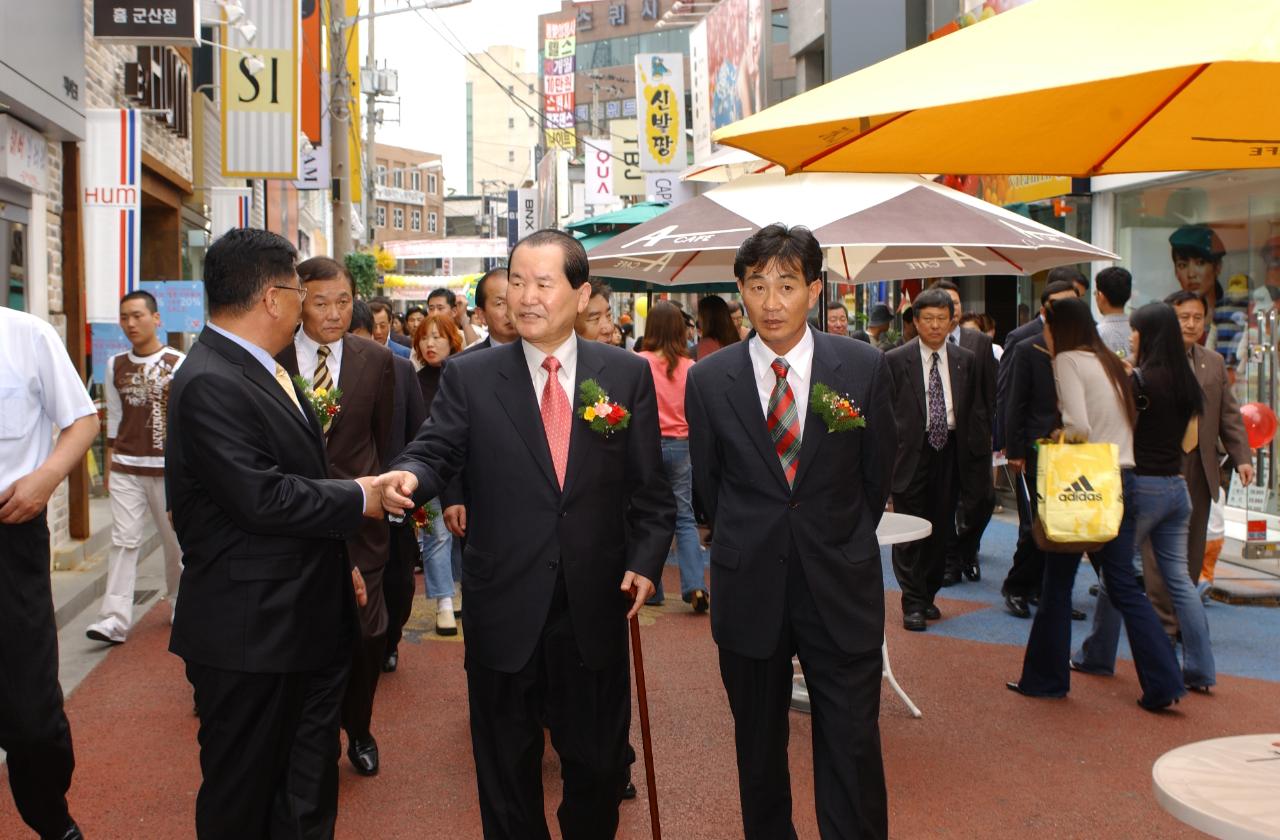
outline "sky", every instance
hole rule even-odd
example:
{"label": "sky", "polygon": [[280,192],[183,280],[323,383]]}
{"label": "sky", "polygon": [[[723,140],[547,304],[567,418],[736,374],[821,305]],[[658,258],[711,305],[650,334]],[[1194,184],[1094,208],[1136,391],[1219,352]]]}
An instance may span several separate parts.
{"label": "sky", "polygon": [[[391,123],[398,109],[392,104],[382,105],[386,120],[378,130],[377,141],[444,155],[445,187],[466,191],[465,60],[423,21],[423,17],[447,37],[446,24],[468,52],[478,52],[489,46],[510,45],[525,48],[527,67],[536,67],[537,15],[560,9],[559,0],[472,0],[466,4],[434,11],[406,12],[376,18],[375,47],[378,61],[399,72],[400,124]],[[378,12],[410,5],[409,0],[375,0]],[[361,54],[368,49],[362,29]],[[362,13],[369,7],[361,0]],[[413,0],[414,5],[421,5],[422,0]]]}

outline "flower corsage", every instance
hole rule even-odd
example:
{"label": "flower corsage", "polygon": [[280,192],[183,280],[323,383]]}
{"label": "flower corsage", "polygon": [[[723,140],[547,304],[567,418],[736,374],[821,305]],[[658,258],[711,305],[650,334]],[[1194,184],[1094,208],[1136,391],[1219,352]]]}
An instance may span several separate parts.
{"label": "flower corsage", "polygon": [[610,401],[608,396],[594,379],[586,379],[579,386],[579,407],[577,416],[587,421],[592,430],[606,437],[619,430],[627,428],[632,414],[622,405]]}
{"label": "flower corsage", "polygon": [[293,376],[293,381],[302,392],[304,397],[308,401],[320,424],[323,432],[327,432],[333,420],[341,410],[339,403],[342,396],[342,390],[336,387],[314,389],[301,375]]}
{"label": "flower corsage", "polygon": [[810,408],[822,418],[829,432],[842,432],[865,427],[866,423],[865,418],[861,410],[848,395],[840,393],[821,383],[815,383],[811,392]]}

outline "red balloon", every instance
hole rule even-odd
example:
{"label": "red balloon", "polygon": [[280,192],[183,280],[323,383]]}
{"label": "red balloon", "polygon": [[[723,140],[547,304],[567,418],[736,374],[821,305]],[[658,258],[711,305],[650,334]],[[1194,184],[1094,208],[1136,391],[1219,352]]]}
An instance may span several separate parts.
{"label": "red balloon", "polygon": [[1247,434],[1249,444],[1252,449],[1258,449],[1271,443],[1276,434],[1278,423],[1276,414],[1268,405],[1258,402],[1251,402],[1241,406],[1240,410]]}

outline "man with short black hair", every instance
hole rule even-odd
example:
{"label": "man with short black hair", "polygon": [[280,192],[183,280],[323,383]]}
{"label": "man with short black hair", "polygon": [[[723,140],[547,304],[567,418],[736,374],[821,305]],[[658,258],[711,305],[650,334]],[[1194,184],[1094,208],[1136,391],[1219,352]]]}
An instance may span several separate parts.
{"label": "man with short black hair", "polygon": [[591,288],[591,295],[586,309],[578,315],[575,325],[575,332],[586,340],[608,342],[608,338],[611,337],[613,328],[610,309],[611,288],[598,279],[590,279],[589,283]]}
{"label": "man with short black hair", "polygon": [[1097,331],[1104,344],[1121,359],[1129,358],[1131,330],[1128,317],[1125,313],[1125,306],[1131,297],[1132,287],[1132,277],[1129,271],[1119,266],[1111,266],[1101,270],[1095,277],[1095,304],[1102,316],[1097,325]]}
{"label": "man with short black hair", "polygon": [[405,329],[405,336],[411,340],[419,323],[425,318],[427,313],[422,308],[415,306],[411,306],[405,312],[403,318]]}
{"label": "man with short black hair", "polygon": [[411,348],[407,345],[391,340],[393,335],[392,326],[393,309],[389,300],[382,297],[369,298],[368,304],[373,320],[372,341],[389,349],[393,354],[407,359],[411,357]]}
{"label": "man with short black hair", "polygon": [[465,295],[457,295],[452,290],[445,288],[432,289],[428,296],[427,310],[428,314],[441,314],[451,318],[463,336],[463,348],[469,347],[481,340],[467,314],[466,299]]}
{"label": "man with short black hair", "polygon": [[826,330],[829,334],[845,336],[849,336],[849,318],[848,311],[843,302],[838,300],[832,300],[827,303]]}
{"label": "man with short black hair", "polygon": [[[691,368],[685,393],[695,489],[716,529],[710,552],[711,588],[718,596],[710,615],[724,686],[733,715],[743,834],[748,839],[795,837],[787,751],[794,654],[800,656],[811,700],[816,809],[821,837],[884,838],[888,833],[888,813],[878,725],[884,625],[883,586],[876,529],[888,497],[897,435],[885,356],[868,345],[808,328],[806,315],[822,293],[822,249],[808,229],[773,224],[746,238],[735,256],[734,272],[756,336],[716,352]],[[859,423],[835,403],[841,399],[860,413]]]}
{"label": "man with short black hair", "polygon": [[[574,336],[574,320],[587,307],[589,262],[580,242],[561,231],[543,230],[516,243],[509,260],[508,301],[521,341],[483,351],[459,354],[445,366],[428,420],[391,470],[380,478],[389,511],[400,514],[436,496],[463,470],[470,489],[468,538],[462,565],[466,658],[470,722],[484,836],[492,838],[547,838],[542,782],[543,719],[560,758],[564,797],[557,813],[563,837],[607,840],[616,834],[631,711],[626,625],[653,591],[674,534],[675,500],[662,468],[655,390],[648,364],[637,355]],[[609,416],[597,415],[607,399]]]}
{"label": "man with short black hair", "polygon": [[372,478],[330,479],[323,434],[313,410],[274,356],[291,345],[307,292],[296,275],[294,246],[268,231],[238,228],[218,239],[206,253],[204,275],[210,320],[171,383],[166,471],[167,498],[184,554],[180,601],[169,649],[184,659],[198,709],[202,783],[194,803],[197,838],[332,836],[332,820],[310,824],[311,813],[336,815],[336,772],[319,800],[300,810],[292,785],[297,749],[327,755],[331,765],[340,747],[336,726],[321,745],[299,730],[315,682],[349,658],[356,625],[355,605],[362,596],[345,558],[345,544],[367,517],[382,518],[382,497]]}
{"label": "man with short black hair", "polygon": [[124,643],[132,625],[136,576],[145,522],[149,516],[162,541],[170,624],[174,615],[181,567],[181,549],[167,513],[164,485],[164,462],[167,433],[167,411],[170,381],[185,355],[160,340],[161,319],[155,298],[144,290],[124,295],[119,306],[119,322],[132,350],[108,358],[105,383],[107,410],[107,432],[104,482],[109,489],[113,520],[112,550],[109,556],[107,582],[98,620],[86,629],[87,638],[110,644]]}
{"label": "man with short black hair", "polygon": [[487,336],[469,349],[503,345],[518,340],[519,336],[509,310],[507,301],[508,285],[508,272],[506,267],[499,267],[486,272],[477,283],[475,291],[475,299],[476,307],[487,330]]}

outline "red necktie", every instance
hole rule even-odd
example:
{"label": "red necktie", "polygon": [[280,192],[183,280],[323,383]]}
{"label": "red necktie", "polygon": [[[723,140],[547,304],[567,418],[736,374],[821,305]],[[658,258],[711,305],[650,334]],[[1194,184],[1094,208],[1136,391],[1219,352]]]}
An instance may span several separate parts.
{"label": "red necktie", "polygon": [[771,366],[776,378],[775,385],[768,403],[768,411],[767,424],[782,466],[784,473],[789,485],[793,485],[798,468],[801,438],[797,411],[793,394],[787,380],[789,364],[780,357],[775,359]]}
{"label": "red necktie", "polygon": [[549,355],[542,361],[542,366],[549,374],[541,395],[541,414],[550,451],[558,482],[562,490],[564,485],[570,434],[571,416],[570,406],[565,392],[558,379],[558,371],[561,366],[557,358]]}

